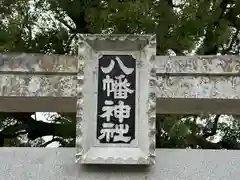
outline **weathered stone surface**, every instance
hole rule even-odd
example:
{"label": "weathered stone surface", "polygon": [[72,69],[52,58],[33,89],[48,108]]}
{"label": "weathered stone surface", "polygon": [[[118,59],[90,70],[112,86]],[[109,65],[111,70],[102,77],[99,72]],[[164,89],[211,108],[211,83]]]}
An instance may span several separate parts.
{"label": "weathered stone surface", "polygon": [[235,74],[240,72],[240,56],[174,56],[170,57],[164,56],[157,56],[157,62],[156,60],[157,66],[158,68],[157,73],[194,73],[198,74],[203,73],[212,73],[216,74],[223,73],[235,73]]}
{"label": "weathered stone surface", "polygon": [[[166,56],[157,56],[156,59],[157,69],[157,73],[240,73],[240,56],[174,56],[170,57]],[[31,72],[60,72],[77,73],[77,57],[60,55],[46,55],[42,54],[12,53],[0,53],[0,72],[10,71]]]}
{"label": "weathered stone surface", "polygon": [[75,97],[76,95],[76,79],[78,79],[74,76],[70,76],[50,75],[47,76],[43,75],[33,75],[35,74],[29,75],[12,75],[6,74],[8,75],[0,75],[0,96],[36,96],[69,97]]}
{"label": "weathered stone surface", "polygon": [[195,77],[187,76],[178,76],[170,77],[172,76],[168,77],[158,77],[157,80],[157,93],[156,93],[158,98],[198,98],[196,99],[203,98],[209,98],[232,99],[240,99],[240,77],[228,76],[217,76],[219,77],[213,76],[214,77],[208,76]]}
{"label": "weathered stone surface", "polygon": [[75,113],[76,111],[76,98],[74,97],[63,97],[37,96],[36,97],[32,96],[0,96],[0,112],[68,112]]}
{"label": "weathered stone surface", "polygon": [[55,55],[34,54],[28,54],[24,53],[20,54],[14,53],[0,53],[0,72],[12,71],[27,72],[59,72],[76,73],[77,71],[77,58],[73,56]]}
{"label": "weathered stone surface", "polygon": [[[239,106],[238,100],[240,99],[240,56],[211,56],[199,57],[195,56],[189,57],[177,57],[156,56],[157,82],[156,94],[157,98],[157,112],[188,112],[188,113],[210,110],[210,112],[215,112],[220,109],[224,112],[236,113],[240,114],[240,109],[234,108]],[[17,98],[22,97],[39,97],[39,103],[41,98],[54,97],[58,97],[58,103],[64,104],[67,102],[66,98],[72,98],[67,100],[71,105],[67,111],[75,112],[75,103],[77,80],[77,57],[54,55],[32,54],[13,54],[15,53],[6,54],[2,53],[0,56],[0,109],[6,111],[5,104],[12,105],[11,98],[6,100],[7,97],[13,97]],[[54,106],[51,99],[49,98],[49,105]],[[42,105],[39,111],[46,109]],[[59,109],[55,104],[56,108],[51,109],[58,109],[62,110],[62,105]],[[173,106],[181,102],[181,106]],[[22,105],[16,103],[14,107]],[[38,106],[33,107],[34,112]],[[16,100],[16,102],[23,102],[20,100]],[[206,100],[200,102],[201,98]],[[10,110],[17,111],[17,108]],[[35,101],[29,100],[30,103]],[[5,99],[2,101],[3,95]],[[46,99],[42,102],[46,103]],[[31,110],[31,106],[27,107]],[[24,110],[22,107],[20,111]],[[216,107],[215,109],[210,107]],[[232,105],[230,109],[230,104]]]}
{"label": "weathered stone surface", "polygon": [[239,151],[229,150],[214,150],[168,149],[156,149],[156,165],[149,167],[140,166],[98,165],[85,166],[74,163],[75,157],[75,148],[0,148],[0,180],[239,180],[240,172],[240,158]]}

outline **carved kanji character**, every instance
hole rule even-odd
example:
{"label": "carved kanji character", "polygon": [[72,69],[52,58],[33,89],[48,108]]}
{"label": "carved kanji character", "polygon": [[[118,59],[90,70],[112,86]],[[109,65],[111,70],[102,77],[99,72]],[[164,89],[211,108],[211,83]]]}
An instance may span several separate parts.
{"label": "carved kanji character", "polygon": [[113,92],[114,94],[114,98],[117,99],[127,99],[128,95],[129,92],[130,94],[134,92],[134,90],[132,90],[128,87],[130,87],[130,84],[127,79],[122,80],[125,76],[126,75],[115,76],[116,80],[111,79],[109,75],[108,74],[104,80],[103,78],[103,90],[106,91],[107,91],[107,96],[110,96],[110,93]]}
{"label": "carved kanji character", "polygon": [[114,137],[115,130],[114,127],[113,129],[114,125],[113,123],[103,123],[103,129],[100,130],[101,135],[97,138],[101,140],[105,138],[106,138],[106,141],[108,142],[111,140],[109,139]]}
{"label": "carved kanji character", "polygon": [[106,100],[105,103],[106,106],[104,106],[102,107],[102,111],[104,111],[104,113],[100,115],[100,117],[105,118],[106,118],[106,121],[109,122],[111,118],[112,115],[113,117],[113,113],[115,106],[113,106],[113,101]]}
{"label": "carved kanji character", "polygon": [[[134,68],[130,68],[126,67],[118,56],[115,57],[115,58],[119,65],[122,71],[127,75],[131,74],[133,72]],[[106,74],[110,73],[113,69],[115,65],[115,61],[111,59],[111,61],[108,67],[101,67],[101,70]]]}
{"label": "carved kanji character", "polygon": [[131,107],[128,105],[124,105],[124,102],[123,101],[119,101],[119,104],[117,105],[115,105],[114,112],[114,117],[117,118],[118,118],[119,122],[122,123],[124,119],[124,118],[128,118],[130,117],[130,113]]}
{"label": "carved kanji character", "polygon": [[116,124],[115,127],[115,132],[119,135],[115,135],[113,141],[115,142],[120,141],[127,142],[132,138],[130,137],[122,136],[127,133],[128,133],[129,129],[129,125],[127,124]]}

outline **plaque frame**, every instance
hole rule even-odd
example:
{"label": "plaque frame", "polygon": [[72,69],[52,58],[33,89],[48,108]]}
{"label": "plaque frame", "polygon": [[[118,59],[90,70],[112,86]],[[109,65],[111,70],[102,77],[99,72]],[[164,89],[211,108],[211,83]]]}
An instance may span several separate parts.
{"label": "plaque frame", "polygon": [[[80,34],[78,37],[78,62],[77,87],[76,120],[76,163],[85,164],[147,164],[145,165],[155,164],[155,137],[156,129],[155,125],[156,117],[156,66],[155,62],[156,52],[156,36],[147,34],[143,35],[117,34]],[[104,55],[130,55],[136,59],[136,98],[135,103],[136,107],[135,118],[135,133],[136,141],[127,146],[120,144],[103,145],[99,146],[96,143],[97,106],[98,78],[98,59]]]}

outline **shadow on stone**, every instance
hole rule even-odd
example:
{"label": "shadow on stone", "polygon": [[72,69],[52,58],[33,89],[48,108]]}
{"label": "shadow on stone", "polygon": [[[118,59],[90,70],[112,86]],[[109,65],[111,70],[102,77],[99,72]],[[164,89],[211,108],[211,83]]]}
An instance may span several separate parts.
{"label": "shadow on stone", "polygon": [[128,164],[130,165],[125,165],[107,164],[84,164],[86,165],[81,165],[80,168],[85,171],[90,172],[103,172],[101,173],[107,172],[122,173],[127,172],[134,173],[138,172],[146,173],[150,171],[151,167],[152,166],[144,165],[134,165]]}

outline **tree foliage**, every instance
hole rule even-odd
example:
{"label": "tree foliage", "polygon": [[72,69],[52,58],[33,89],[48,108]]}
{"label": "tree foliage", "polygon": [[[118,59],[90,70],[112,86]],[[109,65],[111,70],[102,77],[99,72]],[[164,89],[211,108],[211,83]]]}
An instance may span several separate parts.
{"label": "tree foliage", "polygon": [[[157,55],[185,55],[198,54],[202,55],[217,54],[230,54],[239,55],[240,51],[239,40],[240,42],[240,1],[235,0],[119,0],[11,0],[0,0],[0,51],[5,52],[16,52],[70,54],[76,53],[74,44],[77,33],[128,33],[132,34],[153,33],[157,34]],[[239,139],[239,126],[237,117],[227,116],[228,123],[219,121],[221,115],[158,115],[157,122],[157,147],[194,148],[218,148],[235,149],[239,147],[238,143]],[[52,135],[54,139],[50,142],[57,141],[63,146],[74,146],[75,128],[75,119],[74,114],[62,114],[53,121],[50,122],[36,121],[32,116],[34,112],[29,113],[1,113],[1,117],[0,146],[28,146],[28,143],[23,143],[19,139],[20,136],[27,136],[27,139],[33,141],[38,139],[42,147],[51,142],[43,143],[41,138],[47,135]],[[217,134],[221,134],[221,138],[216,142],[212,142],[212,138]]]}

